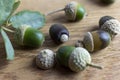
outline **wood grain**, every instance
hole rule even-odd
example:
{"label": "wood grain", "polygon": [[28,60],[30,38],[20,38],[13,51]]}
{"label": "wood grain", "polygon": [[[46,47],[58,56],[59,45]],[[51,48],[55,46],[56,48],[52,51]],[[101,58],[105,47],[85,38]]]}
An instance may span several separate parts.
{"label": "wood grain", "polygon": [[[66,20],[64,14],[64,12],[62,12],[49,16],[46,17],[47,21],[46,20],[46,24],[42,30],[46,37],[46,40],[43,46],[37,49],[31,49],[21,48],[14,43],[13,37],[10,33],[9,35],[11,39],[15,49],[15,60],[11,61],[6,61],[5,56],[5,54],[3,42],[0,38],[1,43],[0,48],[0,80],[120,80],[120,35],[116,36],[114,40],[112,40],[111,44],[106,48],[98,52],[94,53],[91,54],[93,62],[98,64],[104,66],[103,70],[94,69],[94,68],[87,67],[87,69],[83,71],[78,73],[74,73],[69,70],[57,65],[52,69],[48,70],[42,70],[37,68],[34,63],[34,59],[37,54],[42,49],[48,48],[54,50],[52,51],[56,51],[60,46],[65,45],[74,45],[74,44],[78,39],[82,40],[85,33],[89,31],[92,31],[98,29],[98,22],[101,16],[108,15],[113,16],[119,20],[120,20],[120,0],[116,0],[116,1],[114,4],[107,6],[100,3],[99,2],[98,0],[74,0],[80,2],[85,7],[88,14],[88,15],[86,18],[79,22],[71,23]],[[17,12],[22,10],[27,9],[36,11],[40,11],[42,13],[46,13],[50,11],[64,7],[67,3],[71,1],[72,0],[21,0],[21,4],[17,11]],[[54,44],[49,35],[49,27],[54,23],[61,23],[65,25],[68,29],[70,32],[70,40],[64,44],[60,45],[59,46]]]}

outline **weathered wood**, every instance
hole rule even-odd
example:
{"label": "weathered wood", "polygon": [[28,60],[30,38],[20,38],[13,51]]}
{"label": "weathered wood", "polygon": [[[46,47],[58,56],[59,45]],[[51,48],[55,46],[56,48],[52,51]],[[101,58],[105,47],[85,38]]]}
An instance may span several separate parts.
{"label": "weathered wood", "polygon": [[[105,49],[95,53],[91,54],[93,61],[93,62],[103,66],[104,67],[103,70],[100,70],[88,67],[87,69],[82,72],[78,73],[74,73],[69,70],[64,68],[60,66],[56,66],[52,69],[48,70],[42,70],[37,68],[34,63],[34,59],[37,54],[41,49],[48,48],[53,50],[56,51],[60,46],[65,45],[74,45],[74,44],[78,39],[82,40],[84,35],[87,31],[90,31],[98,29],[98,22],[101,16],[108,15],[112,16],[120,20],[120,0],[115,0],[117,1],[113,4],[109,6],[106,6],[96,1],[98,0],[74,0],[77,1],[84,5],[88,14],[88,15],[86,18],[79,22],[71,23],[66,20],[64,14],[64,12],[57,13],[53,15],[45,17],[47,18],[47,19],[45,27],[42,30],[46,37],[46,40],[43,46],[37,49],[27,49],[18,47],[14,42],[12,34],[11,36],[10,34],[13,45],[14,43],[15,53],[15,60],[9,62],[5,60],[5,53],[3,43],[4,42],[0,41],[0,80],[119,80],[120,78],[120,39],[120,35],[116,36],[114,40],[112,40],[111,44],[106,48]],[[36,10],[41,12],[42,13],[46,13],[50,11],[64,7],[67,3],[71,1],[72,0],[21,0],[22,3],[21,4],[17,11],[19,11],[25,9]],[[70,32],[70,40],[64,44],[58,46],[54,44],[49,35],[49,27],[54,23],[61,23],[65,25],[68,29]]]}

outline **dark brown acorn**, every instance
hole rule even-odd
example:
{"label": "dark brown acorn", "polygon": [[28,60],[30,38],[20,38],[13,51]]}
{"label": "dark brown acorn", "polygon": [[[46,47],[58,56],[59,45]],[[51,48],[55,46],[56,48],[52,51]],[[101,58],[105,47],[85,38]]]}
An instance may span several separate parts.
{"label": "dark brown acorn", "polygon": [[87,32],[88,33],[84,36],[83,43],[85,48],[90,52],[97,51],[107,47],[110,43],[111,42],[111,38],[109,34],[109,33],[106,32],[102,30],[97,30],[99,31]]}
{"label": "dark brown acorn", "polygon": [[61,24],[53,24],[50,28],[49,33],[51,37],[55,43],[60,44],[65,42],[69,40],[69,32],[65,26]]}

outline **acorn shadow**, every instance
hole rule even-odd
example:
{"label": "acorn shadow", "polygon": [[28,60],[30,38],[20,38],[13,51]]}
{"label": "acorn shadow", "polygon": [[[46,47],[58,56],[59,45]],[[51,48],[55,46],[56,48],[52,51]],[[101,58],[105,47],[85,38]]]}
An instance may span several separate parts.
{"label": "acorn shadow", "polygon": [[[57,77],[59,76],[63,77],[61,76],[65,77],[64,76],[71,78],[69,77],[73,78],[75,74],[76,76],[77,73],[72,71],[68,68],[60,65],[61,64],[56,63],[55,66],[50,69],[46,70],[38,68],[35,62],[35,58],[34,57],[33,63],[31,68],[35,68],[34,69],[30,69],[30,70],[34,70],[38,72],[42,72],[43,73],[47,75],[45,76],[50,76],[55,74]],[[51,73],[52,71],[52,75]],[[79,73],[81,73],[80,71]],[[51,74],[48,74],[49,73]]]}
{"label": "acorn shadow", "polygon": [[25,51],[39,49],[37,48],[25,46],[20,46],[15,43],[16,44],[13,44],[15,50],[25,50]]}
{"label": "acorn shadow", "polygon": [[58,74],[63,76],[68,75],[75,75],[77,73],[70,70],[70,69],[61,65],[57,63],[54,69]]}
{"label": "acorn shadow", "polygon": [[[6,68],[9,63],[8,59],[7,61],[5,57],[2,57],[4,58],[0,58],[0,70],[4,69],[5,68]],[[1,54],[0,56],[1,57]]]}
{"label": "acorn shadow", "polygon": [[52,78],[54,74],[54,78],[55,77],[59,79],[59,78],[62,79],[66,79],[64,78],[68,79],[66,78],[73,79],[79,74],[81,74],[81,72],[77,73],[76,73],[72,71],[68,68],[61,66],[56,60],[56,62],[55,66],[50,69],[45,70],[43,69],[39,69],[41,68],[37,67],[35,59],[37,58],[34,58],[31,64],[30,66],[29,64],[29,68],[26,69],[28,69],[32,72],[34,72],[38,74],[38,75],[42,75],[43,77],[41,78],[46,79],[45,76],[47,76],[47,80],[49,76],[50,78],[52,75]]}
{"label": "acorn shadow", "polygon": [[12,40],[12,44],[15,50],[25,50],[23,51],[34,50],[38,49],[42,46],[38,47],[35,47],[23,46],[16,43],[16,41]]}
{"label": "acorn shadow", "polygon": [[45,43],[44,41],[43,47],[52,48],[56,48],[62,44],[57,44],[53,41],[49,35],[50,34],[46,34],[45,39]]}
{"label": "acorn shadow", "polygon": [[92,32],[93,31],[100,30],[99,26],[95,25],[96,26],[92,26],[88,31]]}
{"label": "acorn shadow", "polygon": [[69,23],[69,24],[73,23],[77,23],[79,21],[72,21],[68,20],[65,14],[59,14],[55,13],[57,14],[48,15],[50,16],[47,21],[47,23],[51,23],[51,21],[55,23]]}
{"label": "acorn shadow", "polygon": [[90,2],[98,5],[102,7],[109,6],[112,4],[106,4],[104,3],[100,0],[87,0]]}

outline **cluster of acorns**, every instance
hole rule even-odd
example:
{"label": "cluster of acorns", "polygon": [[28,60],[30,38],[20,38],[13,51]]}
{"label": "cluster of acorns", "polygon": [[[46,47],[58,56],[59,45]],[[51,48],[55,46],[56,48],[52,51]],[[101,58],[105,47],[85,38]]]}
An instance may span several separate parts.
{"label": "cluster of acorns", "polygon": [[[44,43],[45,39],[45,38],[42,32],[36,29],[35,29],[28,25],[21,25],[23,26],[19,28],[16,30],[15,39],[16,37],[16,42],[20,45],[30,47],[39,47]],[[81,20],[86,16],[86,12],[83,6],[82,6],[78,3],[74,1],[71,2],[65,6],[66,7],[58,10],[56,10],[51,12],[45,15],[49,15],[60,11],[65,11],[66,18],[70,21],[77,21]],[[62,43],[63,42],[67,41],[68,37],[69,37],[69,34],[67,33],[66,34],[66,35],[64,35],[60,36],[63,38],[61,38],[62,40],[57,41],[57,43],[60,42]],[[103,2],[108,4],[109,2],[109,4],[114,2],[114,0],[100,0]],[[52,34],[50,34],[52,38],[55,38],[56,35],[53,36],[53,33],[49,32]],[[51,28],[50,31],[54,32],[55,31],[51,31],[55,29]],[[58,30],[60,29],[55,28]],[[57,25],[52,25],[55,26]],[[69,31],[65,31],[67,32],[68,32]],[[62,26],[61,24],[60,26]],[[67,35],[68,35],[68,36],[65,36]],[[56,40],[54,41],[56,42]]]}
{"label": "cluster of acorns", "polygon": [[[95,67],[100,69],[103,67],[91,63],[91,57],[89,52],[92,52],[100,50],[107,47],[110,43],[112,38],[113,40],[114,36],[120,33],[120,22],[114,18],[110,16],[105,16],[101,18],[99,22],[100,30],[95,31],[91,32],[87,32],[82,42],[84,46],[84,48],[79,46],[76,47],[72,46],[63,46],[58,49],[56,53],[51,50],[47,49],[42,50],[37,56],[36,58],[36,62],[37,66],[41,68],[42,69],[47,69],[52,68],[55,64],[56,61],[62,65],[71,69],[72,71],[77,72],[78,72],[85,69],[88,65],[89,66]],[[49,32],[51,37],[55,43],[60,44],[64,42],[68,41],[69,37],[69,33],[67,29],[66,29],[64,25],[60,24],[55,24],[51,26]]]}
{"label": "cluster of acorns", "polygon": [[[89,52],[92,52],[100,50],[107,47],[110,43],[114,36],[120,33],[120,22],[116,19],[110,16],[105,16],[101,18],[99,22],[99,26],[100,26],[99,30],[91,32],[87,32],[83,39],[84,40],[79,42],[73,46],[63,46],[59,48],[56,52],[51,51],[53,50],[46,49],[42,50],[36,57],[36,64],[39,68],[44,69],[48,69],[52,68],[55,64],[57,62],[62,65],[69,68],[71,70],[75,72],[78,72],[83,70],[88,66],[94,67],[100,69],[102,69],[102,67],[92,63],[91,61],[91,57]],[[55,24],[50,27],[49,33],[51,37],[55,43],[60,44],[65,42],[69,40],[69,32],[65,26],[61,24]],[[71,2],[71,3],[67,5],[64,9],[60,9],[63,10],[65,10],[67,16],[70,21],[74,21],[83,19],[84,15],[85,17],[85,12],[84,8],[80,6],[81,5],[75,2]],[[79,45],[82,41],[83,46],[82,48],[80,45]],[[53,12],[52,12],[48,14],[51,14],[55,12]],[[56,12],[58,11],[54,11]],[[76,46],[78,47],[75,47]]]}

